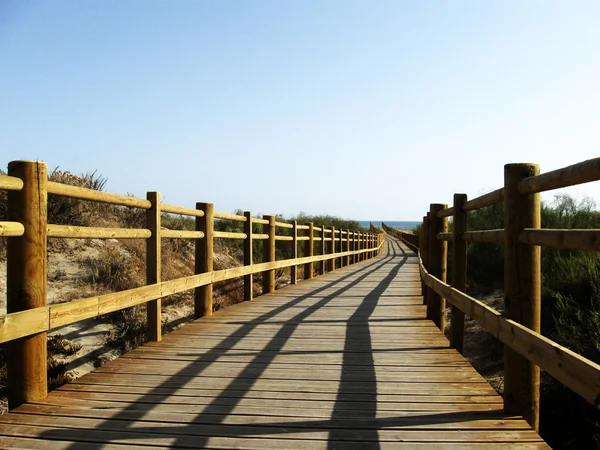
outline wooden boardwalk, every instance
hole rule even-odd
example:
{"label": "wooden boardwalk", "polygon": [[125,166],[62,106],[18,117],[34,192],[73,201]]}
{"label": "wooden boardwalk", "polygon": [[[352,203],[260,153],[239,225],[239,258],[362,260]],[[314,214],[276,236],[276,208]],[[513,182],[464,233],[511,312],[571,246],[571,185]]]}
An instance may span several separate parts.
{"label": "wooden boardwalk", "polygon": [[150,343],[51,393],[46,400],[22,406],[0,418],[0,447],[89,449],[94,448],[145,448],[152,447],[276,449],[341,448],[457,448],[549,448],[522,418],[506,416],[502,411],[502,399],[446,340],[430,320],[426,320],[420,292],[417,259],[409,249],[391,240],[383,256],[259,297],[255,302],[239,304],[185,326],[164,337],[162,343]]}

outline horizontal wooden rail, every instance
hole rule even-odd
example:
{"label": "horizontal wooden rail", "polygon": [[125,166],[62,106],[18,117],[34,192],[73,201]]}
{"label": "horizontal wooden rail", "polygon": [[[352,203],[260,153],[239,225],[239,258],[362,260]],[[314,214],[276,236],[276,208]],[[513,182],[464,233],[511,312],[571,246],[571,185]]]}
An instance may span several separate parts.
{"label": "horizontal wooden rail", "polygon": [[495,230],[490,230],[470,231],[462,233],[461,237],[464,241],[468,242],[487,243],[504,243],[505,235],[504,229],[497,229]]}
{"label": "horizontal wooden rail", "polygon": [[91,239],[145,239],[151,237],[152,234],[150,230],[146,229],[109,228],[74,226],[49,224],[47,227],[47,237],[64,238]]}
{"label": "horizontal wooden rail", "polygon": [[23,189],[23,181],[19,178],[11,176],[4,175],[0,175],[0,190],[19,191]]}
{"label": "horizontal wooden rail", "polygon": [[450,217],[454,215],[454,207],[451,207],[441,210],[437,213],[437,217],[439,218]]}
{"label": "horizontal wooden rail", "polygon": [[290,229],[294,228],[293,227],[293,225],[288,223],[278,222],[276,220],[275,225],[277,227],[285,228]]}
{"label": "horizontal wooden rail", "polygon": [[200,274],[123,291],[69,302],[32,309],[26,311],[0,316],[0,343],[5,342],[90,318],[138,305],[167,296],[215,283],[266,271],[333,259],[351,255],[357,255],[379,250],[384,242],[374,249],[367,249],[292,259],[256,264]]}
{"label": "horizontal wooden rail", "polygon": [[205,237],[205,233],[201,231],[176,230],[165,230],[160,230],[160,236],[164,238],[188,239],[200,239]]}
{"label": "horizontal wooden rail", "polygon": [[168,213],[183,215],[198,217],[203,217],[205,213],[201,210],[195,209],[182,207],[161,203],[161,212]]}
{"label": "horizontal wooden rail", "polygon": [[0,223],[0,236],[7,237],[16,237],[24,235],[24,227],[21,223],[17,222],[8,222],[4,221]]}
{"label": "horizontal wooden rail", "polygon": [[600,158],[594,158],[570,166],[527,178],[519,182],[518,189],[520,194],[525,195],[547,191],[600,180]]}
{"label": "horizontal wooden rail", "polygon": [[480,323],[487,331],[514,350],[549,374],[597,407],[600,407],[600,365],[597,364],[543,336],[507,318],[500,313],[474,298],[452,287],[429,274],[423,265],[421,260],[420,265],[421,276],[426,285],[445,298],[462,311]]}
{"label": "horizontal wooden rail", "polygon": [[116,194],[109,193],[96,190],[73,186],[49,181],[47,184],[47,193],[76,199],[87,200],[103,203],[146,209],[150,209],[151,205],[150,201],[143,199]]}
{"label": "horizontal wooden rail", "polygon": [[[244,233],[236,232],[232,232],[214,231],[212,235],[216,238],[237,239],[246,239],[248,236]],[[253,235],[253,237],[255,236],[257,235]]]}
{"label": "horizontal wooden rail", "polygon": [[246,222],[246,217],[238,215],[214,211],[213,216],[216,219],[228,220],[233,221],[242,222]]}
{"label": "horizontal wooden rail", "polygon": [[299,241],[309,241],[310,239],[310,237],[308,236],[298,236],[297,239]]}
{"label": "horizontal wooden rail", "polygon": [[252,219],[252,223],[255,224],[261,224],[266,225],[270,222],[267,220],[253,217]]}
{"label": "horizontal wooden rail", "polygon": [[275,236],[275,240],[278,241],[292,241],[293,239],[293,237],[291,236]]}
{"label": "horizontal wooden rail", "polygon": [[524,229],[519,234],[519,241],[525,244],[549,247],[553,248],[573,250],[600,251],[600,230],[596,229],[569,229],[565,230],[559,229]]}
{"label": "horizontal wooden rail", "polygon": [[500,203],[504,201],[504,188],[501,188],[473,199],[466,202],[463,207],[464,211],[470,211],[479,209],[485,207],[494,205]]}
{"label": "horizontal wooden rail", "polygon": [[307,225],[299,225],[301,224],[297,225],[297,229],[300,230],[308,230],[311,228]]}
{"label": "horizontal wooden rail", "polygon": [[[449,241],[449,242],[453,241],[454,238],[453,233],[449,233],[448,232],[444,233],[438,233],[436,237],[439,241]],[[447,216],[442,216],[445,217]]]}

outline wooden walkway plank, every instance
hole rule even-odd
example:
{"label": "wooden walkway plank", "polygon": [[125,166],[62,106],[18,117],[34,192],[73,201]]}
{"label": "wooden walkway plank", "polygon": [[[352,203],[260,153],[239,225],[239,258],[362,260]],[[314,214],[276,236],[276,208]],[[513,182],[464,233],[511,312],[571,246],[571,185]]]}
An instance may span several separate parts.
{"label": "wooden walkway plank", "polygon": [[509,416],[502,411],[502,399],[448,342],[431,321],[425,319],[416,257],[403,245],[388,237],[386,255],[307,280],[197,320],[169,334],[160,342],[151,342],[50,393],[47,399],[25,404],[0,418],[0,448],[122,448],[369,449],[401,448],[408,449],[543,449],[548,447],[521,417]]}

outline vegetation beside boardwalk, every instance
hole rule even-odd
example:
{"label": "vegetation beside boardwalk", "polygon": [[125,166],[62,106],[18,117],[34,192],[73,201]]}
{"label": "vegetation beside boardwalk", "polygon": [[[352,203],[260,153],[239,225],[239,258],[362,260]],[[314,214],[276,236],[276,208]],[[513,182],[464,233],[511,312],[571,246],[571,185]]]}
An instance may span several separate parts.
{"label": "vegetation beside boardwalk", "polygon": [[[595,362],[600,364],[600,252],[561,250],[542,247],[542,334]],[[549,376],[543,375],[542,380],[541,417],[541,435],[556,449],[600,449],[600,413],[596,407],[586,402]],[[504,250],[502,244],[484,243],[467,243],[467,277],[470,293],[479,297],[492,294],[503,288],[504,278]],[[542,204],[542,228],[553,229],[600,229],[600,212],[593,201],[589,199],[578,200],[568,195],[557,195],[552,202]],[[468,231],[499,229],[504,228],[503,204],[492,206],[469,212],[468,217]],[[452,270],[451,245],[449,245],[448,271],[449,277]]]}

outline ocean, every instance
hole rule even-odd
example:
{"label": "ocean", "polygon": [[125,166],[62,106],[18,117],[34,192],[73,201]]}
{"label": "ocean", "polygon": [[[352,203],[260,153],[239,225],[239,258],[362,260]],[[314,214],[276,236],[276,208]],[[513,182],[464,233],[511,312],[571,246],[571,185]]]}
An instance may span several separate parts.
{"label": "ocean", "polygon": [[[416,226],[422,222],[414,221],[390,221],[386,220],[382,221],[391,228],[400,229],[405,229],[412,230]],[[360,225],[368,229],[372,222],[374,226],[381,227],[382,222],[381,220],[374,220],[370,221],[358,221]]]}

